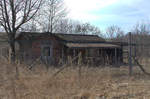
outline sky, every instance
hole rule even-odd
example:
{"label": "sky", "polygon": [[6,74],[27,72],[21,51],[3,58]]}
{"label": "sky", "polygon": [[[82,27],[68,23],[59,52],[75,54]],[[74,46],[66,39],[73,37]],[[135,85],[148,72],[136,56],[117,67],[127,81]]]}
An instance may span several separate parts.
{"label": "sky", "polygon": [[68,8],[69,12],[68,16],[69,18],[83,22],[88,22],[101,28],[102,30],[107,28],[107,27],[112,25],[116,25],[122,28],[127,31],[130,31],[136,23],[144,23],[148,24],[148,22],[150,19],[150,0],[65,0],[66,5]]}

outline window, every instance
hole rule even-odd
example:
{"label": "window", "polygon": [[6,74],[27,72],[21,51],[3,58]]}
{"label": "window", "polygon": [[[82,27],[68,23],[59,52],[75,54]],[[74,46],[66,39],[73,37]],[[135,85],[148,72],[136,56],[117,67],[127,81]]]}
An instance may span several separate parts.
{"label": "window", "polygon": [[50,47],[43,47],[43,56],[50,56]]}

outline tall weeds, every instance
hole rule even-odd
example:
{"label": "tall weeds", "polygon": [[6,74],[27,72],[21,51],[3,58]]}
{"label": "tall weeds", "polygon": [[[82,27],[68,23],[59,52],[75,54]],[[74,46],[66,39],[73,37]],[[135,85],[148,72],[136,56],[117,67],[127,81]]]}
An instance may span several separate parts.
{"label": "tall weeds", "polygon": [[[84,66],[81,62],[79,58],[78,64],[71,64],[74,63],[70,61],[70,63],[65,65],[63,69],[64,70],[59,70],[63,67],[56,68],[50,67],[49,67],[48,71],[47,69],[44,65],[40,64],[36,64],[36,66],[31,70],[24,64],[22,64],[18,61],[13,65],[8,63],[5,61],[1,60],[0,63],[1,63],[0,70],[0,99],[83,99],[81,98],[90,99],[123,99],[127,99],[131,98],[136,99],[142,99],[144,98],[148,99],[150,93],[148,85],[149,86],[150,86],[149,81],[150,81],[148,76],[142,74],[137,68],[138,67],[134,67],[134,74],[132,78],[129,78],[128,73],[128,67],[113,68],[107,67],[103,68],[95,67],[90,67]],[[14,65],[15,65],[17,65],[19,72],[19,79],[16,79],[16,69]],[[79,70],[80,70],[81,75],[79,77]],[[54,77],[55,72],[56,73],[58,74]],[[71,58],[70,58],[70,60],[76,60]],[[58,73],[56,72],[61,71]],[[80,66],[81,68],[79,69]]]}

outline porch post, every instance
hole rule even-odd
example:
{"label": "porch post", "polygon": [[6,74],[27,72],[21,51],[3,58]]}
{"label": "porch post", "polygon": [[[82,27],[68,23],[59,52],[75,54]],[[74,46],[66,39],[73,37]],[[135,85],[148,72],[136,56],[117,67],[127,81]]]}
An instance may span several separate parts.
{"label": "porch post", "polygon": [[73,49],[73,57],[77,56],[76,55],[76,51],[77,50]]}
{"label": "porch post", "polygon": [[64,45],[62,48],[62,64],[64,64]]}
{"label": "porch post", "polygon": [[122,45],[120,51],[121,51],[120,55],[121,53],[121,63],[123,63],[123,56],[124,58],[123,53],[123,47]]}
{"label": "porch post", "polygon": [[70,49],[68,47],[67,50],[66,57],[67,61],[66,59],[67,65],[69,62],[69,57],[70,57],[69,53]]}
{"label": "porch post", "polygon": [[115,65],[117,65],[117,48],[115,48]]}

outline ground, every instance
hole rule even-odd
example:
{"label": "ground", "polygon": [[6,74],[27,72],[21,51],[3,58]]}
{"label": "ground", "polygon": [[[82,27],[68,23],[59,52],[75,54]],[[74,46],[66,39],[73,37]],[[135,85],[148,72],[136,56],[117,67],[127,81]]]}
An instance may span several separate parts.
{"label": "ground", "polygon": [[[149,99],[150,95],[150,77],[143,74],[138,68],[139,67],[134,67],[134,72],[132,77],[128,77],[128,68],[127,66],[123,66],[119,68],[105,67],[102,68],[98,67],[90,67],[82,66],[81,70],[81,74],[79,76],[79,70],[77,66],[70,66],[59,73],[55,76],[52,76],[60,69],[51,67],[47,70],[44,65],[37,65],[32,70],[28,70],[27,65],[20,65],[18,62],[17,65],[13,65],[9,64],[7,60],[4,60],[0,62],[1,66],[0,67],[0,99]],[[19,74],[16,75],[16,66],[20,67],[19,68]]]}

